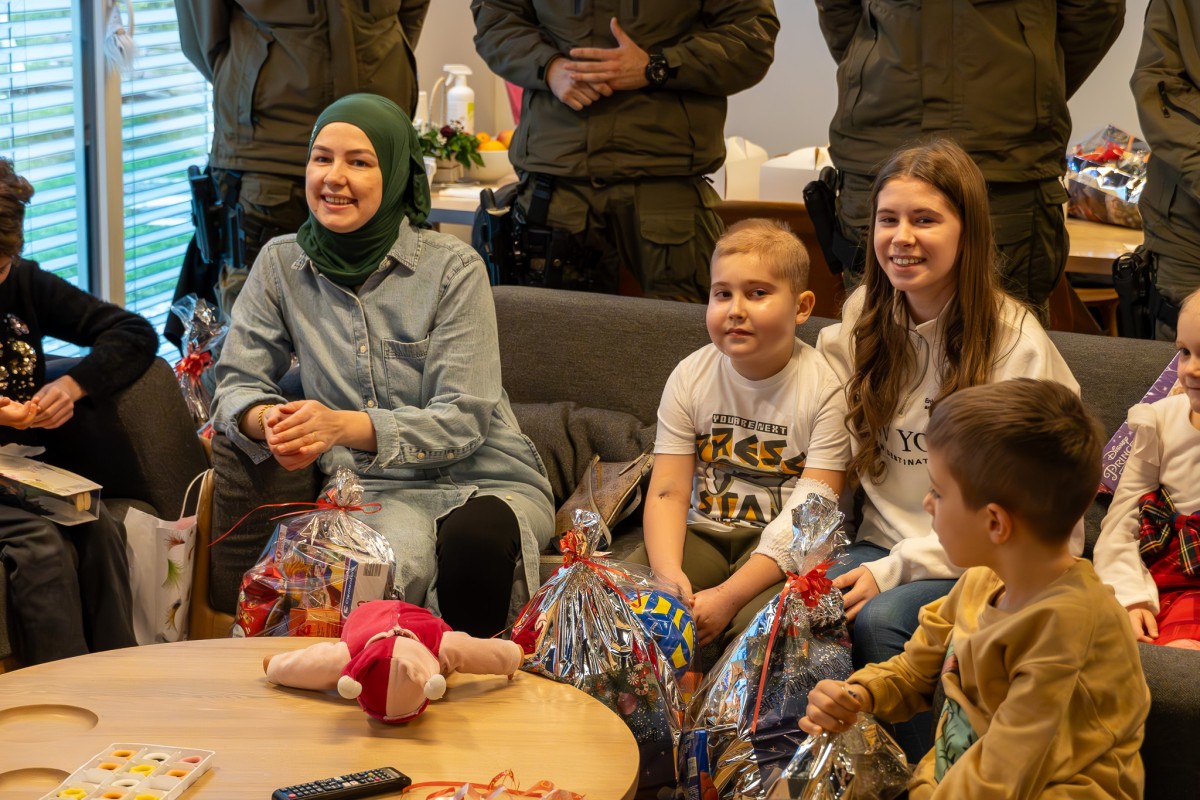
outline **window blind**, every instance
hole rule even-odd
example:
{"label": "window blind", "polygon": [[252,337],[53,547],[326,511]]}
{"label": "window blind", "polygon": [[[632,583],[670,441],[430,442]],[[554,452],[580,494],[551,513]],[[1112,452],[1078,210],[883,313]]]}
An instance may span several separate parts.
{"label": "window blind", "polygon": [[71,0],[30,0],[30,2],[0,2],[0,153],[14,160],[17,172],[34,184],[35,194],[25,216],[23,255],[81,288],[86,288],[86,255],[77,234],[82,216],[76,202],[83,194],[83,160],[76,136],[74,70],[77,56],[73,51]]}
{"label": "window blind", "polygon": [[[204,167],[212,134],[211,88],[181,52],[173,0],[138,0],[133,3],[135,40],[139,54],[132,71],[121,76],[124,195],[126,307],[147,317],[161,335],[185,251],[193,232],[186,169],[191,163]],[[178,351],[164,340],[159,352],[170,361],[178,358]]]}

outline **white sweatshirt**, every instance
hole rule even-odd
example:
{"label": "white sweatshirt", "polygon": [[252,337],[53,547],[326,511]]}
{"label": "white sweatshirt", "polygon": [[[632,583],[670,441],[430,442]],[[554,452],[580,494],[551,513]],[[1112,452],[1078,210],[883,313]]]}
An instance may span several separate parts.
{"label": "white sweatshirt", "polygon": [[[929,487],[925,435],[931,402],[938,393],[943,341],[938,318],[909,328],[910,342],[916,354],[917,375],[900,401],[893,424],[887,429],[884,453],[887,468],[881,483],[864,480],[865,501],[857,538],[891,550],[887,557],[867,564],[881,592],[918,579],[957,578],[963,571],[949,562],[922,504]],[[996,382],[1019,377],[1055,380],[1078,393],[1079,387],[1067,365],[1034,316],[1016,301],[1006,297],[1002,304],[1000,342],[990,380]],[[817,346],[844,384],[854,368],[852,331],[862,311],[866,291],[860,287],[845,301],[841,322],[821,330]],[[1081,528],[1073,538],[1077,540],[1075,551],[1082,548]]]}
{"label": "white sweatshirt", "polygon": [[1200,432],[1190,422],[1190,402],[1184,393],[1165,397],[1152,404],[1140,404],[1129,409],[1128,420],[1133,436],[1130,454],[1101,527],[1101,532],[1094,551],[1095,568],[1102,580],[1114,588],[1118,601],[1127,608],[1136,603],[1147,602],[1153,614],[1159,612],[1159,592],[1139,553],[1140,509],[1138,502],[1143,495],[1165,486],[1178,512],[1188,514],[1200,511],[1200,473],[1197,468],[1197,456],[1200,452]]}

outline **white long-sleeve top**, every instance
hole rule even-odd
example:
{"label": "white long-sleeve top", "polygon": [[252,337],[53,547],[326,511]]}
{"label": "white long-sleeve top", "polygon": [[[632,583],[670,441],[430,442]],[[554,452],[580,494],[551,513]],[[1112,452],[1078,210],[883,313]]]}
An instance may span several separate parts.
{"label": "white long-sleeve top", "polygon": [[1141,497],[1162,487],[1167,490],[1178,512],[1188,514],[1200,511],[1200,471],[1197,467],[1197,457],[1200,453],[1200,432],[1190,421],[1190,402],[1185,394],[1167,396],[1154,403],[1134,405],[1128,413],[1128,423],[1133,435],[1131,451],[1103,522],[1093,557],[1096,569],[1102,580],[1114,588],[1118,601],[1126,607],[1145,602],[1156,615],[1159,610],[1158,588],[1139,553],[1140,510],[1138,502]]}
{"label": "white long-sleeve top", "polygon": [[[957,578],[963,570],[951,564],[931,526],[931,519],[922,504],[929,485],[925,436],[931,402],[938,395],[944,343],[940,317],[909,328],[909,341],[916,354],[917,373],[901,399],[892,424],[885,433],[884,457],[888,464],[882,483],[864,479],[865,501],[857,538],[891,550],[887,557],[866,564],[881,591],[919,579]],[[1019,377],[1054,380],[1079,393],[1079,386],[1060,354],[1032,313],[1007,296],[1002,302],[1000,342],[990,380],[996,382]],[[819,334],[817,347],[845,385],[854,369],[853,329],[862,312],[866,290],[859,288],[845,302],[841,323],[825,327]],[[1072,547],[1076,555],[1082,550],[1082,528],[1078,526]]]}

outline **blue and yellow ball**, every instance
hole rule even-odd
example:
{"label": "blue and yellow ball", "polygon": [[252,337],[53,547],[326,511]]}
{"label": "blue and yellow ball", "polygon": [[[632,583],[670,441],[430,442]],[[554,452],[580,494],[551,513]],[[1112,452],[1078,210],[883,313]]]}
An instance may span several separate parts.
{"label": "blue and yellow ball", "polygon": [[690,609],[680,600],[671,595],[657,591],[651,591],[627,596],[631,607],[655,640],[659,648],[674,668],[677,677],[682,677],[690,664],[695,648],[695,628]]}

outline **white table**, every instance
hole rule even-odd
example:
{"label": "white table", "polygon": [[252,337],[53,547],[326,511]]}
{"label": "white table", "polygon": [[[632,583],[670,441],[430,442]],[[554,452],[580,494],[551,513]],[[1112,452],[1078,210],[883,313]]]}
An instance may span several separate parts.
{"label": "white table", "polygon": [[435,185],[431,195],[432,207],[427,221],[433,224],[456,224],[469,226],[473,224],[475,213],[479,206],[479,193],[486,188],[496,189],[516,180],[515,174],[511,174],[499,182],[486,184],[461,182],[448,185]]}

